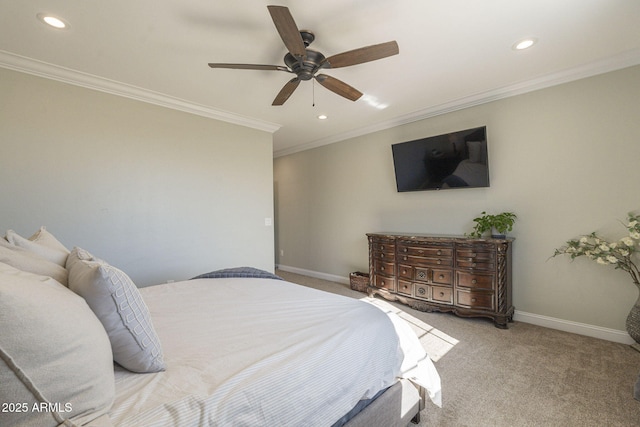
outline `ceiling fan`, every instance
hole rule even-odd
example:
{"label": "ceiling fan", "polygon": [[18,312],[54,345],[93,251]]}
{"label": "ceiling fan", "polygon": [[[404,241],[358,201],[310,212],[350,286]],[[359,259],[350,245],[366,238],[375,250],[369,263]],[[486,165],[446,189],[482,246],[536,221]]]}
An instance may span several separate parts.
{"label": "ceiling fan", "polygon": [[327,57],[321,53],[307,48],[316,38],[310,30],[299,30],[288,8],[283,6],[271,6],[267,7],[277,30],[288,51],[284,58],[286,66],[224,63],[209,63],[210,68],[220,68],[283,71],[297,75],[285,84],[274,100],[272,105],[277,106],[283,105],[296,89],[301,81],[314,79],[323,86],[331,91],[352,101],[359,99],[363,94],[351,86],[335,78],[325,74],[316,74],[320,69],[338,68],[350,66],[385,58],[399,53],[398,44],[394,41],[368,46]]}

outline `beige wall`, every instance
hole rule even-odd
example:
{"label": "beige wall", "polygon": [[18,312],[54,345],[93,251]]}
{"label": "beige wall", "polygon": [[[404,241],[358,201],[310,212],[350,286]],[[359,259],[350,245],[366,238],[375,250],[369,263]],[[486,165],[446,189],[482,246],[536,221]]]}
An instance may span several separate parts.
{"label": "beige wall", "polygon": [[[598,229],[615,238],[623,237],[625,229],[617,222],[626,218],[627,212],[640,209],[640,66],[618,71],[478,106],[275,159],[274,168],[276,203],[276,262],[286,268],[344,277],[352,271],[368,271],[366,232],[383,231],[451,234],[463,234],[471,230],[473,218],[484,210],[494,213],[507,210],[516,212],[519,218],[511,235],[516,238],[514,249],[514,306],[521,312],[624,331],[624,320],[639,293],[626,273],[585,260],[549,259],[556,248],[572,237]],[[491,188],[465,189],[435,192],[397,193],[395,186],[391,144],[483,125],[487,127]]]}
{"label": "beige wall", "polygon": [[273,226],[265,226],[265,218],[273,218],[272,153],[272,134],[11,71],[0,68],[0,234],[10,228],[27,237],[43,224],[67,246],[81,246],[127,272],[139,286],[183,279],[218,268],[247,265],[274,271]]}

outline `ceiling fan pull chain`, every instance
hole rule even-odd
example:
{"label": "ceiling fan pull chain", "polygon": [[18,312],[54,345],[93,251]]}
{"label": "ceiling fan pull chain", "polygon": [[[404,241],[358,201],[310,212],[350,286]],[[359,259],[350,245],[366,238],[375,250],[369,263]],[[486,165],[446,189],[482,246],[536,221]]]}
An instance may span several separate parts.
{"label": "ceiling fan pull chain", "polygon": [[312,107],[315,107],[315,79],[313,79],[312,82]]}

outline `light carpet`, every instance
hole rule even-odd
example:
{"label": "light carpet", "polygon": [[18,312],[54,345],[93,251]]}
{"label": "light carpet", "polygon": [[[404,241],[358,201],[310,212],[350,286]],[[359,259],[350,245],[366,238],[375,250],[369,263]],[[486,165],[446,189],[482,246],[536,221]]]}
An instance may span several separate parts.
{"label": "light carpet", "polygon": [[[640,401],[633,399],[633,388],[640,371],[640,353],[625,345],[519,322],[511,323],[508,330],[496,329],[490,320],[461,318],[448,313],[425,313],[376,297],[375,303],[392,308],[411,324],[436,366],[441,377],[443,393],[443,408],[438,408],[429,401],[421,414],[420,426],[464,426],[473,427],[556,426],[560,427],[585,426],[640,426]],[[288,281],[355,298],[367,298],[366,294],[352,290],[346,285],[279,270],[275,272]]]}

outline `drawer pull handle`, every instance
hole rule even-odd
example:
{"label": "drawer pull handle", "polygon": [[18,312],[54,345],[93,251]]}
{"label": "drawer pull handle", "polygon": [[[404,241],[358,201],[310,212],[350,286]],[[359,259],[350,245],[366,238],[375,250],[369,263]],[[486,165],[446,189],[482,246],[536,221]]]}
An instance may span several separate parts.
{"label": "drawer pull handle", "polygon": [[403,248],[403,252],[406,253],[408,252],[408,249],[407,248]]}
{"label": "drawer pull handle", "polygon": [[478,300],[476,298],[472,298],[471,301],[471,302],[475,302],[474,303]]}
{"label": "drawer pull handle", "polygon": [[439,258],[437,261],[438,266],[439,265],[443,263],[442,262]]}
{"label": "drawer pull handle", "polygon": [[409,287],[407,285],[403,285],[403,289],[407,290],[406,289]]}
{"label": "drawer pull handle", "polygon": [[440,292],[440,296],[443,297],[444,296],[444,292]]}
{"label": "drawer pull handle", "polygon": [[476,263],[472,263],[472,267],[476,267],[477,264]]}
{"label": "drawer pull handle", "polygon": [[380,254],[380,258],[384,258],[385,255],[384,254]]}
{"label": "drawer pull handle", "polygon": [[472,279],[471,282],[473,284],[477,284],[477,280],[476,279]]}
{"label": "drawer pull handle", "polygon": [[444,275],[442,274],[440,274],[439,277],[439,279],[444,279]]}
{"label": "drawer pull handle", "polygon": [[405,261],[409,258],[406,256],[405,256],[403,257],[403,261]]}
{"label": "drawer pull handle", "polygon": [[437,253],[438,256],[442,255],[442,251],[440,250],[438,250]]}
{"label": "drawer pull handle", "polygon": [[382,266],[381,265],[380,270],[384,271],[386,269],[384,268],[386,267]]}
{"label": "drawer pull handle", "polygon": [[384,245],[380,245],[380,250],[384,250],[385,248],[385,246]]}
{"label": "drawer pull handle", "polygon": [[424,295],[426,291],[424,290],[426,289],[420,288],[419,287],[418,292],[420,295]]}

